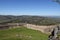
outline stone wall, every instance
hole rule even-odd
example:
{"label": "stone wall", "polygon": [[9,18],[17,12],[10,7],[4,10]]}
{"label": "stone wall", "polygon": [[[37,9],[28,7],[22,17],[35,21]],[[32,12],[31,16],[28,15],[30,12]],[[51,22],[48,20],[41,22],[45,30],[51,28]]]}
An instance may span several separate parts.
{"label": "stone wall", "polygon": [[55,29],[56,25],[47,26],[43,26],[30,24],[28,24],[24,25],[24,26],[30,29],[38,30],[44,33],[51,33],[54,27]]}

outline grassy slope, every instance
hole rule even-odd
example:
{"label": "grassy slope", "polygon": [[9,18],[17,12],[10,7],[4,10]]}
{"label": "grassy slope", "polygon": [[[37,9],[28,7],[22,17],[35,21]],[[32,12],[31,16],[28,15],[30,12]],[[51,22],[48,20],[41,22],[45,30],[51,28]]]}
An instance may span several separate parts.
{"label": "grassy slope", "polygon": [[[14,29],[3,30],[0,30],[0,40],[47,40],[47,36],[49,35],[47,35],[35,30],[29,29],[22,27]],[[19,35],[19,36],[18,37],[18,35]]]}

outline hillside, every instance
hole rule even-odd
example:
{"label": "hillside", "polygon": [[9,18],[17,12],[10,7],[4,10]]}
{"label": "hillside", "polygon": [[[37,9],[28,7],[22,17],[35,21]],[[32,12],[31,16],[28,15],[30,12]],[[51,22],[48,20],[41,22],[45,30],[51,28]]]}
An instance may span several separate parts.
{"label": "hillside", "polygon": [[17,16],[5,15],[0,15],[0,23],[6,23],[10,22],[17,23],[15,22],[21,23],[25,23],[38,25],[51,25],[60,24],[60,18],[59,17],[55,17],[54,19],[54,17],[50,17],[38,16],[27,16],[25,15],[21,16]]}
{"label": "hillside", "polygon": [[48,39],[48,35],[40,32],[41,31],[31,30],[33,29],[28,29],[24,27],[20,27],[20,28],[11,29],[5,30],[0,30],[0,40],[47,40]]}

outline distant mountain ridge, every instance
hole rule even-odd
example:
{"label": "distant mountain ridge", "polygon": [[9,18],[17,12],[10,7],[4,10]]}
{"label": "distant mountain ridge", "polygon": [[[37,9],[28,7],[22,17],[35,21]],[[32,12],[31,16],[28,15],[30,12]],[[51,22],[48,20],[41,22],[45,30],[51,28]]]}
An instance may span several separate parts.
{"label": "distant mountain ridge", "polygon": [[[45,16],[35,16],[25,15],[19,16],[7,15],[0,15],[0,22],[4,22],[2,23],[6,22],[4,21],[8,22],[8,20],[12,23],[13,22],[16,23],[14,22],[22,23],[26,23],[38,25],[51,25],[60,24],[60,17],[56,17],[55,15],[55,17]],[[12,21],[12,20],[13,20],[14,21]]]}

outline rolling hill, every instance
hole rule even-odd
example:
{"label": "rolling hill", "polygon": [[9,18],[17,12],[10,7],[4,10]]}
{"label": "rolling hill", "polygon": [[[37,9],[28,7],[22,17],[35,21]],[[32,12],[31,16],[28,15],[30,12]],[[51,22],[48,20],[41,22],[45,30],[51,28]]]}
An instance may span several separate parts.
{"label": "rolling hill", "polygon": [[17,16],[5,15],[0,15],[0,23],[5,23],[3,22],[8,23],[10,22],[11,24],[13,22],[14,23],[18,22],[16,23],[25,23],[38,25],[51,25],[60,24],[60,18],[58,17],[50,17],[38,16],[29,16],[25,15],[21,16]]}

